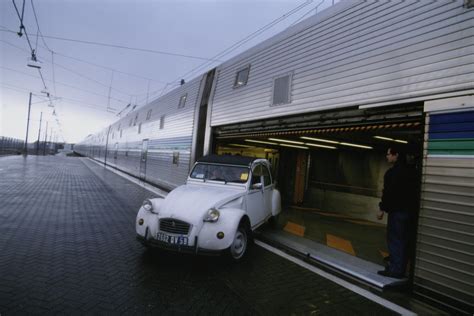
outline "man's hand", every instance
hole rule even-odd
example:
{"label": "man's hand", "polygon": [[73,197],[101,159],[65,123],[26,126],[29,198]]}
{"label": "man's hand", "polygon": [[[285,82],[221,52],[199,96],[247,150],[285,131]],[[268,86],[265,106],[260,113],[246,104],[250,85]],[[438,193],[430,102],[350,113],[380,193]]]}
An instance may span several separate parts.
{"label": "man's hand", "polygon": [[377,218],[378,220],[382,220],[384,216],[384,212],[382,210],[379,210],[378,214],[377,212]]}

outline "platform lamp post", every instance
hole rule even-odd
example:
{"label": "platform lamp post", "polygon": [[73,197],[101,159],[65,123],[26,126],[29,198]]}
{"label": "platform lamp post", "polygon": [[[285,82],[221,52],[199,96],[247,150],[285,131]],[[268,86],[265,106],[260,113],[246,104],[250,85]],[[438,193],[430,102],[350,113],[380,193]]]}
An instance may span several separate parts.
{"label": "platform lamp post", "polygon": [[29,128],[30,116],[31,106],[32,96],[32,92],[30,92],[29,97],[28,115],[27,118],[27,125],[25,141],[24,148],[24,155],[27,156],[28,154],[28,138]]}

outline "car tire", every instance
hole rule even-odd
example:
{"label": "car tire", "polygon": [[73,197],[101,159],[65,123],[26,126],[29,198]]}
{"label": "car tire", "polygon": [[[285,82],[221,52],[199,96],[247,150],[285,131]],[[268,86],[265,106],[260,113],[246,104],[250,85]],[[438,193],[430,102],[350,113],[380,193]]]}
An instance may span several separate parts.
{"label": "car tire", "polygon": [[227,252],[228,258],[235,262],[242,260],[247,252],[249,246],[251,242],[251,238],[250,229],[245,224],[241,223],[237,229],[232,243],[230,247],[228,248]]}

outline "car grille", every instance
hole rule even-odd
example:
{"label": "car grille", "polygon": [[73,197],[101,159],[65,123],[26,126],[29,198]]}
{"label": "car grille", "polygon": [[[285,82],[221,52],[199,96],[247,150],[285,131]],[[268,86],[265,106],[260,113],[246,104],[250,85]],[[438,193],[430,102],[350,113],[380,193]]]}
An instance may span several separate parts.
{"label": "car grille", "polygon": [[163,218],[165,219],[160,219],[160,224],[159,226],[161,231],[174,234],[186,235],[189,233],[190,225],[190,224],[183,221],[178,220],[170,218]]}

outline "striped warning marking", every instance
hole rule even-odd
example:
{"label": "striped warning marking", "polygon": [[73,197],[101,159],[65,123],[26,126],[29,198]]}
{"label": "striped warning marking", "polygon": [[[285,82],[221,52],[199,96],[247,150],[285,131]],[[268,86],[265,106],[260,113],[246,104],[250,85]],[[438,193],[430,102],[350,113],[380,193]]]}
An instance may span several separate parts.
{"label": "striped warning marking", "polygon": [[284,228],[284,230],[292,234],[303,237],[304,236],[305,228],[305,227],[292,222],[287,222],[287,223]]}
{"label": "striped warning marking", "polygon": [[350,254],[354,256],[356,255],[354,250],[350,241],[330,234],[326,234],[327,246],[343,251]]}

